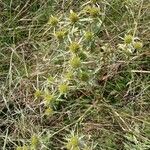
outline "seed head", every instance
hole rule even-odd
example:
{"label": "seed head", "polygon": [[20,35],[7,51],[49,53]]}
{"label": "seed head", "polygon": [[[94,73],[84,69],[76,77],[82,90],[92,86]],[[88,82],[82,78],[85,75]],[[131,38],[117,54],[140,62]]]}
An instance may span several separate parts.
{"label": "seed head", "polygon": [[24,145],[25,146],[17,146],[16,150],[29,150],[28,147]]}
{"label": "seed head", "polygon": [[23,150],[21,146],[17,146],[16,150]]}
{"label": "seed head", "polygon": [[88,14],[89,14],[89,10],[91,9],[91,6],[87,5],[84,9],[84,12]]}

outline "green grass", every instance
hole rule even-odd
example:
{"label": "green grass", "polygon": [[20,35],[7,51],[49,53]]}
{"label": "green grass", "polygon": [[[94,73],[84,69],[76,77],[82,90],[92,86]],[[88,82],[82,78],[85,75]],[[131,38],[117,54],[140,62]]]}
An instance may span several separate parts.
{"label": "green grass", "polygon": [[[26,1],[18,0],[2,0],[0,3],[0,149],[5,150],[62,150],[60,149],[76,150],[146,150],[150,149],[150,66],[150,32],[149,34],[150,5],[147,0],[99,0],[95,3],[91,1],[85,0],[76,1],[70,0],[30,0]],[[135,49],[137,43],[139,48]]]}

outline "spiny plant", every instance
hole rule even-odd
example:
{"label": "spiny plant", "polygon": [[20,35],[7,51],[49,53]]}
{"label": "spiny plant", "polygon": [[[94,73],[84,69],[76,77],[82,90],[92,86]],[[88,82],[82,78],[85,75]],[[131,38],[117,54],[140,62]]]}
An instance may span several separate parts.
{"label": "spiny plant", "polygon": [[67,150],[91,150],[95,147],[92,146],[92,147],[88,145],[88,140],[86,141],[84,140],[88,138],[87,136],[85,139],[85,136],[81,136],[77,134],[76,135],[74,131],[72,132],[71,133],[71,134],[66,137],[65,140],[66,140],[65,147]]}
{"label": "spiny plant", "polygon": [[[2,11],[0,19],[1,21],[0,26],[2,29],[0,33],[0,85],[1,83],[0,92],[2,100],[0,115],[1,119],[0,128],[0,145],[2,145],[2,149],[33,150],[44,149],[58,149],[78,150],[121,149],[149,149],[149,108],[149,47],[148,24],[149,16],[148,1],[114,0],[53,1],[49,0],[41,1],[16,1],[8,0],[5,2],[0,2],[0,6]],[[70,133],[74,127],[79,127],[80,133]],[[138,124],[141,130],[135,133],[134,126]]]}

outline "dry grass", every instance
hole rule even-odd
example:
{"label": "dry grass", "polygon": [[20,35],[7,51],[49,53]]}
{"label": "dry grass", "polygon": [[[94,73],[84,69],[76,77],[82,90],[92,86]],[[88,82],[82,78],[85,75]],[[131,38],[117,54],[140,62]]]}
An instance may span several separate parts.
{"label": "dry grass", "polygon": [[[83,1],[31,0],[26,1],[18,0],[14,1],[10,0],[0,1],[0,86],[0,149],[5,150],[33,150],[59,150],[63,149],[74,150],[122,150],[128,150],[132,149],[137,150],[150,149],[150,112],[149,108],[150,104],[150,41],[149,24],[150,14],[150,3],[146,0],[99,0],[94,5],[92,1],[81,0]],[[57,17],[59,21],[56,27],[52,27],[51,22],[51,16]],[[126,43],[125,35],[132,35],[133,38],[130,44]],[[136,41],[140,41],[143,46],[136,50],[134,45]],[[85,13],[86,6],[91,6],[87,13]],[[75,12],[70,14],[70,9]],[[74,46],[68,46],[73,42]],[[79,43],[78,47],[74,42]]]}

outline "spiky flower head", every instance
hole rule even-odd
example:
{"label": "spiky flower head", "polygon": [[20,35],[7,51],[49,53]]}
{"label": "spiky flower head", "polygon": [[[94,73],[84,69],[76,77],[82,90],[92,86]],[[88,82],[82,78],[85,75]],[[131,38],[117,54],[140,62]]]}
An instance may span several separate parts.
{"label": "spiky flower head", "polygon": [[49,84],[54,82],[55,80],[55,78],[50,75],[47,79],[47,81]]}
{"label": "spiky flower head", "polygon": [[68,93],[69,89],[69,86],[67,84],[63,83],[64,84],[60,84],[58,88],[59,88],[59,92],[62,94],[64,94]]}
{"label": "spiky flower head", "polygon": [[80,48],[80,45],[76,42],[72,42],[69,47],[69,50],[74,53],[75,53],[79,52]]}
{"label": "spiky flower head", "polygon": [[46,105],[49,105],[53,103],[54,99],[54,95],[50,94],[49,92],[45,92],[44,95],[44,99],[46,103]]}
{"label": "spiky flower head", "polygon": [[48,24],[50,24],[50,25],[55,27],[58,23],[59,21],[60,20],[56,17],[52,16],[49,18]]}
{"label": "spiky flower head", "polygon": [[70,63],[71,67],[76,69],[80,67],[81,66],[81,62],[80,57],[76,56],[74,56],[70,61]]}
{"label": "spiky flower head", "polygon": [[65,31],[58,31],[55,33],[55,37],[60,41],[62,41],[63,40],[65,35]]}
{"label": "spiky flower head", "polygon": [[38,89],[37,88],[34,94],[34,97],[37,99],[41,97],[42,95],[42,91]]}
{"label": "spiky flower head", "polygon": [[95,7],[90,7],[88,11],[87,11],[90,15],[90,16],[94,18],[98,16],[100,12],[100,8],[98,7],[97,7],[93,6]]}
{"label": "spiky flower head", "polygon": [[52,116],[54,112],[52,108],[50,107],[46,109],[44,113],[44,115],[48,116]]}
{"label": "spiky flower head", "polygon": [[125,35],[124,40],[125,44],[131,44],[133,41],[133,36],[131,35]]}
{"label": "spiky flower head", "polygon": [[92,6],[88,5],[84,7],[84,12],[87,14],[89,14],[89,9],[90,11],[91,7]]}
{"label": "spiky flower head", "polygon": [[72,150],[76,149],[74,150],[78,149],[79,144],[79,140],[78,136],[72,136],[69,140],[66,146],[67,150],[71,150],[74,149]]}
{"label": "spiky flower head", "polygon": [[73,22],[73,24],[76,23],[79,19],[79,18],[78,14],[74,12],[71,10],[69,17],[69,18],[72,24]]}
{"label": "spiky flower head", "polygon": [[40,144],[40,141],[37,135],[33,135],[31,138],[31,147],[35,149],[37,149]]}
{"label": "spiky flower head", "polygon": [[85,31],[84,38],[85,36],[85,40],[90,41],[92,41],[94,35],[93,32],[87,31],[86,33]]}
{"label": "spiky flower head", "polygon": [[141,42],[135,42],[133,45],[135,49],[141,49],[143,47],[143,43]]}

